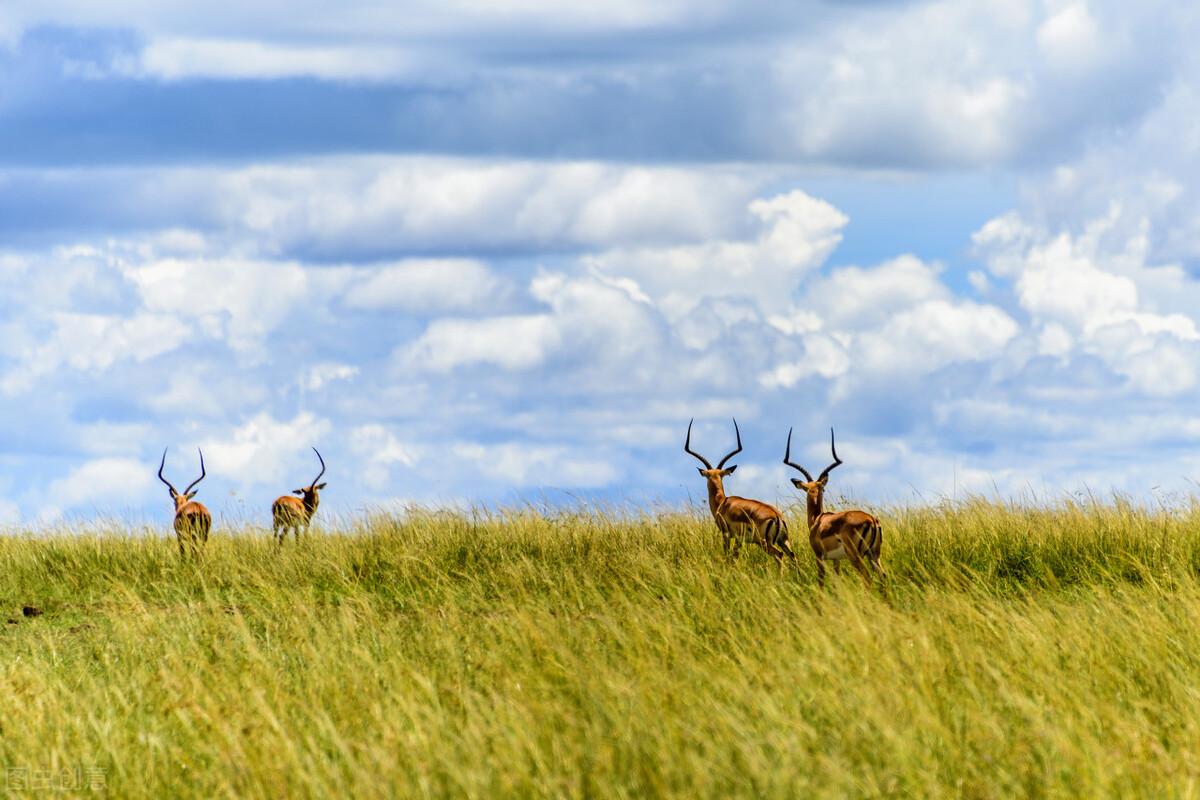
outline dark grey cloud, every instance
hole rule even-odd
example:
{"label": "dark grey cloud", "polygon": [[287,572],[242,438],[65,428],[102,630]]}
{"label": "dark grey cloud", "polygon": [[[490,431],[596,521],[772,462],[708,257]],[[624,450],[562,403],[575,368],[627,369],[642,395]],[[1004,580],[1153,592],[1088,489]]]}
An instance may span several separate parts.
{"label": "dark grey cloud", "polygon": [[[582,23],[520,33],[448,23],[415,44],[392,29],[370,38],[323,41],[278,33],[250,39],[255,46],[292,48],[279,75],[260,77],[255,60],[279,56],[239,50],[209,52],[202,61],[247,59],[243,77],[215,77],[202,66],[190,77],[155,77],[141,61],[149,49],[162,44],[146,31],[43,27],[29,29],[10,52],[0,51],[0,166],[231,162],[345,153],[399,153],[665,163],[752,161],[918,171],[977,166],[1028,166],[1058,159],[1079,144],[1133,123],[1158,103],[1184,47],[1168,19],[1146,11],[1126,20],[1107,6],[1096,10],[1094,53],[1062,34],[1048,44],[1042,32],[1050,17],[991,32],[985,10],[930,11],[931,3],[746,8],[703,7],[639,26],[586,28]],[[382,53],[411,51],[412,68],[353,79],[355,49],[361,64]],[[302,75],[305,47],[339,46],[338,66]],[[1152,37],[1163,43],[1150,51],[1136,45]]]}

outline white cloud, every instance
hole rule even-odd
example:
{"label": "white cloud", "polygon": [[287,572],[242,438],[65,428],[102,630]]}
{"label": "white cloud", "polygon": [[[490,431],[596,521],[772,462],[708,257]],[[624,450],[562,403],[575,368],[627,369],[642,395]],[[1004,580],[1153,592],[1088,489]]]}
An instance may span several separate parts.
{"label": "white cloud", "polygon": [[266,413],[257,414],[234,429],[222,435],[205,439],[201,446],[206,453],[205,459],[210,471],[219,471],[221,475],[247,485],[276,484],[281,487],[305,480],[305,476],[319,468],[311,451],[332,429],[331,422],[307,412],[302,412],[290,420],[278,420]]}
{"label": "white cloud", "polygon": [[[19,311],[38,311],[43,319],[56,311],[69,314],[93,313],[98,314],[107,313],[120,302],[128,287],[118,269],[116,259],[105,248],[86,244],[52,246],[45,250],[7,253],[0,262],[0,297],[20,298]],[[1,341],[0,351],[13,342]],[[16,341],[26,338],[21,333]]]}
{"label": "white cloud", "polygon": [[561,341],[560,332],[549,314],[495,317],[481,320],[448,319],[435,321],[406,351],[406,359],[424,368],[445,373],[463,365],[489,364],[509,370],[522,370],[540,366]]}
{"label": "white cloud", "polygon": [[1072,2],[1043,21],[1036,30],[1036,40],[1039,49],[1048,62],[1056,68],[1077,71],[1082,70],[1093,64],[1102,46],[1098,25],[1085,2]]}
{"label": "white cloud", "polygon": [[369,253],[397,249],[461,252],[473,249],[611,247],[618,243],[702,241],[720,232],[736,233],[745,228],[743,209],[767,174],[762,169],[713,166],[690,169],[663,166],[637,167],[587,162],[545,162],[398,156],[319,159],[303,164],[261,166],[201,176],[187,172],[155,177],[178,184],[179,190],[203,199],[227,227],[275,242],[279,246],[352,253],[366,246]]}
{"label": "white cloud", "polygon": [[1051,322],[1044,326],[1038,337],[1038,352],[1043,355],[1059,357],[1066,357],[1074,347],[1074,338],[1064,327],[1056,323]]}
{"label": "white cloud", "polygon": [[[1034,2],[1030,0],[933,0],[921,3],[880,6],[869,13],[841,15],[824,35],[810,42],[789,42],[774,55],[771,79],[783,129],[804,156],[884,169],[953,164],[974,165],[1035,161],[1050,148],[1060,152],[1085,142],[1093,131],[1107,131],[1135,119],[1155,102],[1155,88],[1168,83],[1184,41],[1178,35],[1195,24],[1194,12],[1178,4],[1152,3],[1137,6],[1106,2]],[[1160,43],[1155,49],[1144,48],[1146,40]]]}
{"label": "white cloud", "polygon": [[197,359],[187,361],[187,369],[169,369],[154,376],[152,383],[156,391],[148,392],[143,400],[148,410],[163,418],[181,417],[189,420],[226,418],[232,409],[260,407],[271,399],[279,382],[272,382],[268,376],[251,371],[235,368],[219,359]]}
{"label": "white cloud", "polygon": [[1015,282],[1017,295],[1022,307],[1037,317],[1070,323],[1089,332],[1103,325],[1127,318],[1138,307],[1137,286],[1131,278],[1103,270],[1096,266],[1087,255],[1077,252],[1069,235],[1061,234],[1045,244],[1036,246],[1026,251],[1024,262]]}
{"label": "white cloud", "polygon": [[136,64],[122,64],[119,72],[168,80],[205,78],[226,79],[238,78],[273,79],[296,77],[313,77],[336,80],[401,80],[414,77],[431,69],[425,57],[399,46],[375,46],[359,44],[354,46],[300,45],[251,40],[181,37],[165,37],[151,40],[142,51]]}
{"label": "white cloud", "polygon": [[748,204],[760,225],[745,241],[729,240],[708,245],[606,250],[579,260],[591,278],[543,272],[530,285],[530,296],[548,307],[546,312],[528,315],[436,320],[402,353],[403,363],[441,374],[462,367],[487,366],[533,374],[554,368],[565,386],[653,390],[665,385],[708,387],[734,385],[748,373],[765,389],[788,388],[807,378],[855,384],[897,374],[917,377],[958,363],[987,362],[998,357],[1019,332],[1018,324],[999,307],[957,299],[939,279],[939,268],[906,255],[869,269],[855,267],[835,269],[820,279],[812,276],[836,244],[847,218],[833,207],[798,191]]}
{"label": "white cloud", "polygon": [[463,366],[490,365],[513,371],[524,371],[542,367],[551,359],[569,357],[577,365],[603,370],[634,367],[624,378],[633,381],[636,372],[653,371],[654,363],[634,364],[640,357],[655,355],[662,345],[662,332],[651,309],[638,295],[635,287],[589,278],[570,278],[560,273],[541,273],[530,283],[530,296],[551,308],[548,313],[518,316],[501,316],[470,320],[460,319],[436,319],[416,341],[406,347],[401,357],[408,363],[441,373]]}
{"label": "white cloud", "polygon": [[1152,397],[1171,397],[1191,390],[1197,386],[1197,363],[1200,359],[1200,347],[1183,343],[1171,336],[1146,336],[1131,325],[1103,329],[1096,338],[1096,347],[1100,352],[1108,354],[1114,370],[1128,378],[1134,387]]}
{"label": "white cloud", "polygon": [[145,361],[173,350],[185,341],[190,333],[189,326],[170,316],[159,314],[138,314],[128,318],[95,314],[55,313],[49,318],[54,330],[40,342],[29,342],[19,351],[10,353],[18,359],[17,365],[0,376],[0,391],[11,394],[28,391],[35,385],[38,379],[62,367],[85,371],[103,371],[122,360]]}
{"label": "white cloud", "polygon": [[262,338],[305,301],[322,300],[322,291],[315,279],[319,276],[297,264],[231,258],[215,260],[164,259],[134,266],[127,270],[127,276],[138,288],[146,308],[153,312],[194,319],[207,336],[224,340],[234,349],[254,353],[260,349]]}
{"label": "white cloud", "polygon": [[813,375],[834,381],[836,385],[872,382],[888,375],[920,376],[956,363],[987,362],[998,357],[1019,332],[1019,324],[999,307],[957,299],[938,278],[939,268],[907,255],[870,268],[849,267],[832,270],[827,276],[811,282],[797,305],[814,319],[795,334],[804,344],[804,357],[780,363],[758,377],[764,388],[788,388]]}
{"label": "white cloud", "polygon": [[553,193],[545,193],[523,209],[535,218],[571,215],[569,226],[573,238],[582,242],[604,243],[607,247],[619,242],[660,242],[664,240],[707,238],[717,232],[730,230],[730,218],[737,220],[744,216],[739,201],[746,199],[753,172],[744,168],[736,171],[724,168],[690,169],[633,166],[616,171],[608,168],[594,179],[599,185],[577,209],[562,205]]}
{"label": "white cloud", "polygon": [[52,482],[46,490],[46,496],[57,506],[66,508],[88,506],[99,508],[110,508],[144,499],[156,483],[155,468],[131,458],[99,458],[87,461],[71,470],[66,476]]}
{"label": "white cloud", "polygon": [[[1116,254],[1140,239],[1150,263],[1167,264],[1195,259],[1200,252],[1200,195],[1195,189],[1200,173],[1200,161],[1196,157],[1196,139],[1190,132],[1200,106],[1200,90],[1194,76],[1200,74],[1200,59],[1189,46],[1187,59],[1178,69],[1174,80],[1160,87],[1145,89],[1159,102],[1141,119],[1111,136],[1098,137],[1053,168],[1031,174],[1025,181],[1020,219],[1031,228],[1058,232],[1071,231],[1078,234],[1086,227],[1103,229],[1093,233],[1097,246]],[[1175,23],[1180,31],[1193,30],[1200,19],[1200,9],[1192,8],[1189,18]]]}
{"label": "white cloud", "polygon": [[[242,355],[260,360],[265,354],[265,339],[283,325],[290,315],[306,311],[310,320],[325,307],[349,274],[346,270],[305,268],[297,263],[239,258],[160,258],[162,250],[185,250],[207,246],[201,238],[173,229],[139,238],[55,247],[47,253],[5,255],[0,287],[15,302],[10,318],[0,325],[0,356],[8,356],[9,365],[0,364],[0,394],[26,393],[61,369],[100,374],[122,365],[152,361],[188,345],[217,340]],[[202,408],[211,401],[193,373],[206,370],[204,364],[192,362],[190,370],[162,369],[163,379],[182,391],[173,403],[170,393],[149,397],[146,402],[161,409],[174,405]],[[223,385],[231,383],[227,376],[209,375]]]}
{"label": "white cloud", "polygon": [[831,379],[844,375],[851,369],[853,363],[846,347],[826,335],[811,335],[804,338],[805,353],[803,359],[778,364],[760,377],[760,383],[767,388],[789,388],[806,378],[814,376]]}
{"label": "white cloud", "polygon": [[354,378],[359,372],[359,368],[351,365],[334,363],[320,363],[310,368],[304,378],[302,384],[305,389],[316,392],[334,381],[345,381]]}
{"label": "white cloud", "polygon": [[57,335],[52,347],[60,351],[49,357],[61,355],[61,360],[71,367],[82,370],[107,368],[123,357],[141,361],[168,352],[178,346],[188,332],[187,326],[168,316],[156,314],[143,314],[127,319],[118,319],[96,315],[81,315],[62,314],[56,316]]}
{"label": "white cloud", "polygon": [[953,295],[939,279],[939,269],[912,256],[902,256],[871,268],[849,267],[837,269],[810,284],[802,305],[821,317],[825,324],[836,329],[859,329],[882,324],[898,310],[908,308],[923,301],[948,299]]}
{"label": "white cloud", "polygon": [[1029,108],[1029,79],[1024,61],[1032,3],[1020,2],[998,5],[984,2],[928,2],[894,13],[849,19],[818,46],[798,47],[782,55],[775,67],[775,80],[784,88],[786,78],[801,74],[813,76],[802,84],[792,79],[787,127],[804,152],[877,163],[942,161],[974,162],[1006,159],[1019,147],[1017,121]]}
{"label": "white cloud", "polygon": [[846,216],[831,205],[797,190],[785,194],[750,202],[748,208],[758,227],[753,238],[746,240],[720,240],[703,244],[628,249],[618,248],[585,258],[585,264],[599,274],[630,279],[663,310],[669,319],[676,320],[690,312],[706,298],[752,297],[763,311],[778,312],[787,306],[803,278],[821,265],[841,240],[841,230],[847,222]]}
{"label": "white cloud", "polygon": [[[1098,358],[1136,390],[1151,396],[1168,396],[1190,391],[1198,381],[1193,363],[1200,355],[1200,336],[1194,316],[1181,310],[1200,299],[1200,286],[1175,265],[1155,266],[1146,263],[1148,251],[1145,226],[1139,226],[1125,239],[1111,235],[1121,220],[1120,207],[1113,207],[1104,217],[1083,222],[1079,234],[1066,231],[1052,234],[1011,214],[987,223],[973,239],[994,274],[1012,281],[1018,303],[1030,316],[1037,332],[1039,352],[1065,359],[1076,351]],[[1181,309],[1163,313],[1162,305]]]}
{"label": "white cloud", "polygon": [[862,360],[860,364],[871,375],[901,373],[909,375],[927,373],[953,363],[973,361],[986,362],[996,358],[1018,331],[1018,324],[999,308],[963,301],[955,303],[939,300],[931,300],[895,315],[880,328],[863,334],[860,341]]}
{"label": "white cloud", "polygon": [[349,286],[344,295],[344,301],[352,308],[379,310],[393,309],[410,313],[432,314],[442,312],[495,308],[504,297],[506,286],[483,262],[469,259],[419,259],[380,266],[358,272],[361,277]]}
{"label": "white cloud", "polygon": [[620,474],[616,468],[605,460],[578,454],[568,448],[517,443],[491,444],[460,443],[452,446],[450,452],[456,458],[470,462],[472,471],[491,481],[515,487],[543,486],[591,488],[604,486],[617,479]]}
{"label": "white cloud", "polygon": [[400,441],[394,434],[381,424],[369,424],[355,427],[349,434],[349,443],[352,450],[365,467],[358,472],[358,477],[370,488],[377,491],[385,489],[391,479],[391,467],[396,465],[411,467],[419,461],[418,448]]}
{"label": "white cloud", "polygon": [[[140,383],[136,410],[151,414],[146,424],[110,421],[73,425],[68,433],[87,456],[119,458],[147,439],[201,441],[210,465],[209,497],[227,487],[266,486],[277,493],[310,478],[311,444],[339,429],[346,431],[340,469],[352,470],[358,484],[338,492],[332,503],[382,502],[417,463],[444,478],[405,497],[498,497],[511,488],[549,485],[610,491],[625,473],[646,487],[674,486],[675,474],[657,454],[658,429],[688,416],[736,414],[750,430],[773,419],[829,417],[854,445],[855,429],[882,417],[901,429],[882,444],[927,427],[948,392],[964,402],[995,397],[1004,411],[952,416],[957,438],[923,453],[860,454],[842,486],[892,492],[902,459],[931,465],[930,485],[981,484],[986,474],[1019,486],[1003,461],[1022,440],[1011,425],[1054,397],[1078,398],[1078,356],[1094,358],[1142,396],[1177,397],[1195,387],[1193,318],[1181,309],[1195,290],[1185,271],[1171,265],[1149,267],[1145,232],[1106,215],[1064,235],[1017,213],[991,221],[974,238],[988,272],[986,304],[958,297],[939,265],[902,255],[871,266],[829,266],[828,260],[849,220],[838,209],[805,193],[787,192],[735,203],[735,218],[706,238],[681,223],[659,244],[648,230],[593,220],[589,232],[560,221],[577,243],[606,227],[614,242],[587,245],[582,256],[556,254],[553,269],[539,269],[521,292],[509,290],[508,260],[405,259],[330,269],[280,255],[279,236],[236,227],[198,236],[184,230],[54,250],[70,287],[89,287],[116,276],[124,309],[103,319],[176,319],[191,341],[233,342],[267,358],[245,371],[222,348],[190,350],[186,371],[156,357],[180,348],[180,337],[145,336],[149,365],[139,368],[137,338],[109,354],[83,336],[75,358],[104,394],[127,394],[114,380]],[[9,255],[4,287],[12,292],[32,292],[68,315],[87,294],[33,281],[39,256]],[[48,333],[22,315],[4,345],[6,357],[49,342]],[[1055,359],[1051,377],[1036,377],[1037,401],[1023,395],[1028,365],[1040,354]],[[960,441],[1008,441],[991,455],[956,460],[948,454]],[[420,332],[395,326],[389,309],[427,317]],[[474,435],[491,442],[498,419],[512,438],[501,445],[463,443]],[[1115,397],[1094,376],[1090,404]],[[1070,414],[1054,435],[1083,437]],[[58,377],[53,369],[36,376],[36,385],[49,388]],[[595,177],[589,169],[556,172],[552,183],[569,175]],[[355,224],[349,217],[331,228],[343,237]],[[352,382],[354,391],[326,391],[333,382]],[[466,174],[495,165],[455,163]],[[648,464],[625,461],[631,451],[644,451]],[[370,339],[377,355],[365,357],[359,343]],[[1083,474],[1064,462],[1059,474]],[[325,335],[306,335],[315,322]]]}

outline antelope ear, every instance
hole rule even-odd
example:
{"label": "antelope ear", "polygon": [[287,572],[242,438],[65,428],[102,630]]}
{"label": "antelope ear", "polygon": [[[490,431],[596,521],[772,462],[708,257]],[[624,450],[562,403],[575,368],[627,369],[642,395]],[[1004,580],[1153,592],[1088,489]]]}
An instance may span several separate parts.
{"label": "antelope ear", "polygon": [[314,486],[313,488],[318,490],[322,490],[326,487],[327,483],[326,482],[322,482],[322,483]]}
{"label": "antelope ear", "polygon": [[702,475],[704,474],[705,470],[702,468],[697,468],[698,472]]}
{"label": "antelope ear", "polygon": [[185,495],[185,499],[190,501],[191,500],[198,495],[198,491],[193,491]]}
{"label": "antelope ear", "polygon": [[300,495],[302,496],[304,493],[304,489],[296,489],[292,491],[293,494]]}
{"label": "antelope ear", "polygon": [[737,465],[734,465],[722,470],[722,475],[725,476],[731,475],[737,469]]}
{"label": "antelope ear", "polygon": [[799,479],[793,479],[790,479],[796,489],[806,490],[806,482]]}

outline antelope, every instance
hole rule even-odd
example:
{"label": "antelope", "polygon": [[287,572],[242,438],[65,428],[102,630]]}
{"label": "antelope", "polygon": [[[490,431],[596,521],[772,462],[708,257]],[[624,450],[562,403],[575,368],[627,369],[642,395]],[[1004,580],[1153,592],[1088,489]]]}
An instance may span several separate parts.
{"label": "antelope", "polygon": [[796,557],[790,546],[786,522],[778,510],[772,506],[756,500],[726,495],[723,488],[723,479],[736,471],[736,465],[724,468],[725,463],[742,450],[739,430],[735,418],[734,424],[737,441],[736,449],[724,456],[715,468],[708,460],[690,448],[690,436],[694,419],[689,424],[684,450],[705,465],[697,470],[706,480],[710,510],[723,539],[723,551],[732,558],[736,558],[744,539],[749,537],[778,561],[782,573],[785,555],[794,562]]}
{"label": "antelope", "polygon": [[823,590],[825,577],[825,560],[832,560],[838,572],[841,560],[849,560],[869,587],[871,580],[863,561],[865,557],[881,578],[887,577],[880,563],[882,532],[879,520],[875,516],[860,510],[850,510],[839,512],[823,512],[823,496],[830,472],[842,463],[836,452],[833,429],[831,427],[831,449],[834,460],[815,481],[805,468],[790,461],[790,444],[793,430],[789,429],[784,463],[802,473],[807,480],[791,479],[794,486],[807,494],[807,516],[810,543],[817,561],[818,584]]}
{"label": "antelope", "polygon": [[293,490],[293,494],[301,496],[295,497],[288,495],[281,496],[274,501],[272,509],[274,537],[277,544],[282,545],[289,530],[294,530],[297,542],[299,542],[302,527],[306,533],[319,503],[319,490],[324,489],[327,483],[317,483],[325,471],[325,464],[319,452],[313,448],[321,464],[321,470],[307,487]]}
{"label": "antelope", "polygon": [[200,555],[207,541],[211,523],[211,515],[204,505],[193,500],[196,494],[191,490],[206,476],[202,451],[198,450],[200,458],[201,475],[187,487],[183,493],[179,493],[170,482],[163,477],[167,449],[165,448],[157,477],[168,487],[175,506],[175,513],[173,526],[177,536],[181,557],[186,557],[190,551],[195,557]]}

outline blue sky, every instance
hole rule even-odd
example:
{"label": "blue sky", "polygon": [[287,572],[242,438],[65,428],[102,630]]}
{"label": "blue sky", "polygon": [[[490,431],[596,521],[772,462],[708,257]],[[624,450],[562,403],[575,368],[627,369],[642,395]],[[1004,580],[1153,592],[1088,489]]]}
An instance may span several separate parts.
{"label": "blue sky", "polygon": [[210,471],[200,495],[223,519],[266,523],[270,500],[315,475],[314,444],[330,464],[322,510],[580,498],[678,503],[703,494],[681,438],[694,415],[697,447],[718,456],[732,445],[729,416],[738,416],[747,446],[729,490],[778,502],[792,496],[780,455],[791,425],[804,461],[824,467],[828,426],[837,425],[842,459],[834,490],[870,503],[915,502],[971,491],[1008,495],[1122,491],[1146,501],[1191,492],[1200,473],[1200,112],[1199,11],[1184,3],[1008,0],[606,3],[455,0],[435,3],[195,2],[8,0],[0,9],[0,526],[36,526],[104,514],[162,523],[171,508],[154,475],[164,445],[176,484],[191,481],[201,445]]}

